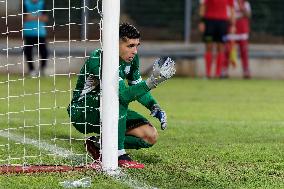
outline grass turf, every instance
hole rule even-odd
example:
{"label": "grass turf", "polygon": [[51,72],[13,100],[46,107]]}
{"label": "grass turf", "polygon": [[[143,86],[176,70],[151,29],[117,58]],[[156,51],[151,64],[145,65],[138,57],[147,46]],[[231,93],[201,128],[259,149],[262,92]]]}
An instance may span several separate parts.
{"label": "grass turf", "polygon": [[[283,81],[267,80],[211,80],[175,78],[159,87],[152,92],[168,115],[168,129],[164,131],[160,130],[158,121],[149,116],[149,111],[134,102],[130,107],[147,116],[159,131],[159,139],[157,144],[149,149],[137,150],[128,150],[133,158],[146,164],[146,168],[142,170],[124,170],[131,178],[148,186],[163,188],[284,188],[284,141],[283,137],[284,131],[284,116]],[[9,82],[10,96],[18,96],[24,92],[35,95],[27,95],[16,98],[9,98],[10,106],[7,106],[7,83],[0,83],[1,122],[0,131],[7,128],[7,121],[10,127],[17,128],[23,123],[23,118],[27,119],[27,125],[37,124],[41,127],[25,128],[25,134],[31,138],[38,139],[38,130],[41,129],[41,140],[72,150],[79,154],[84,152],[81,139],[85,137],[66,124],[69,120],[65,110],[70,97],[69,86],[75,86],[75,77],[69,82],[68,78],[59,77],[55,80],[56,88],[53,87],[54,80],[49,78],[26,80],[26,89],[20,88],[22,81],[15,78],[16,82]],[[117,180],[99,173],[89,171],[81,173],[59,173],[28,175],[0,175],[0,188],[59,188],[59,182],[68,179],[74,180],[87,176],[92,177],[92,188],[129,188],[128,181]],[[0,160],[9,158],[7,149],[12,156],[23,157],[23,147],[0,136]],[[5,112],[20,112],[24,106],[28,109],[36,109],[40,102],[40,107],[48,108],[27,113],[9,114],[10,120]],[[53,158],[42,156],[40,162],[53,163]],[[38,150],[32,146],[26,145],[26,149],[35,154],[39,154]],[[39,88],[46,93],[39,96],[37,92]],[[69,139],[52,141],[55,137],[59,139]],[[23,129],[17,129],[18,133],[22,133]],[[30,162],[38,162],[38,158]],[[1,77],[1,82],[7,79]],[[9,142],[11,148],[6,147]],[[19,159],[11,162],[23,161]]]}

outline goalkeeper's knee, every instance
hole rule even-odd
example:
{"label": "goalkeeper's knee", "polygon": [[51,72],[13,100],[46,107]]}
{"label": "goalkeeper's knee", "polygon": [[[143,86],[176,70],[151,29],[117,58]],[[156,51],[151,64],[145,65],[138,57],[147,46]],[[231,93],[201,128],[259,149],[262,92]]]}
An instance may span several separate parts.
{"label": "goalkeeper's knee", "polygon": [[151,135],[144,136],[144,138],[140,139],[152,145],[154,145],[157,141],[158,136],[157,132],[155,133],[151,133]]}

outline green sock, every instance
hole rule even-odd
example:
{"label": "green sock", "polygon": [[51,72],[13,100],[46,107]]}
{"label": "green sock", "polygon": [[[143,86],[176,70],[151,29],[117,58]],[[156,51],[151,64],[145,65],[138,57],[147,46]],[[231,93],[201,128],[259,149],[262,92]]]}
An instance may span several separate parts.
{"label": "green sock", "polygon": [[136,149],[145,148],[149,148],[153,146],[153,144],[150,144],[148,143],[142,139],[134,136],[128,135],[124,137],[126,138],[125,139],[124,143],[125,149]]}

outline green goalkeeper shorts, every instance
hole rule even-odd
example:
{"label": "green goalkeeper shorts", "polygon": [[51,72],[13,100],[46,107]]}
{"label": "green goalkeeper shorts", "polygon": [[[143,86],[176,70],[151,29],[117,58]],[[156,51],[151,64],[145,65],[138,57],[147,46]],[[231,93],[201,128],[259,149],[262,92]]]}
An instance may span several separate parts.
{"label": "green goalkeeper shorts", "polygon": [[144,117],[138,113],[132,110],[128,109],[126,119],[126,130],[128,131],[135,128],[139,127],[143,125],[148,124],[151,126],[152,126],[148,120]]}
{"label": "green goalkeeper shorts", "polygon": [[100,114],[99,110],[100,104],[97,96],[93,96],[89,95],[86,98],[86,100],[84,99],[78,102],[72,103],[69,106],[67,110],[72,123],[75,128],[80,132],[85,134],[92,133],[100,133]]}
{"label": "green goalkeeper shorts", "polygon": [[[81,133],[87,134],[90,133],[100,133],[100,118],[99,105],[99,101],[96,101],[92,98],[87,98],[86,103],[87,106],[85,106],[85,101],[73,103],[69,106],[67,110],[70,117],[71,117],[71,121],[75,128]],[[138,113],[132,110],[128,109],[127,111],[126,122],[126,131],[136,128],[143,125],[147,124],[151,125],[149,121],[144,117]]]}

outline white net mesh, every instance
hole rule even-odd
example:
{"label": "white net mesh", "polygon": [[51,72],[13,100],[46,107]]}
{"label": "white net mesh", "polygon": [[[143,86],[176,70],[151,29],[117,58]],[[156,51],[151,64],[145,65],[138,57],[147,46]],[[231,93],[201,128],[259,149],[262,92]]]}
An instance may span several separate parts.
{"label": "white net mesh", "polygon": [[[79,1],[45,1],[44,9],[37,10],[30,13],[25,12],[25,0],[21,2],[16,1],[0,0],[1,32],[0,41],[0,161],[0,165],[21,164],[19,165],[44,164],[57,165],[61,164],[74,165],[80,165],[85,164],[91,161],[86,152],[84,146],[84,140],[86,135],[77,132],[70,122],[66,109],[72,98],[72,92],[75,86],[77,76],[81,67],[88,56],[90,51],[101,46],[101,4],[100,0],[89,2],[87,0]],[[47,32],[46,43],[48,51],[48,57],[44,58],[39,47],[43,44],[38,40],[34,45],[30,45],[33,49],[33,58],[30,62],[34,67],[33,73],[28,67],[26,57],[23,49],[29,46],[23,35],[24,22],[25,18],[32,15],[41,15],[43,12],[49,19],[45,27]],[[41,68],[42,62],[46,60],[46,67]],[[34,28],[33,29],[40,33],[40,29]],[[40,23],[39,16],[37,16],[37,22]],[[38,0],[39,3],[44,1]],[[27,0],[31,2],[34,0]]]}

